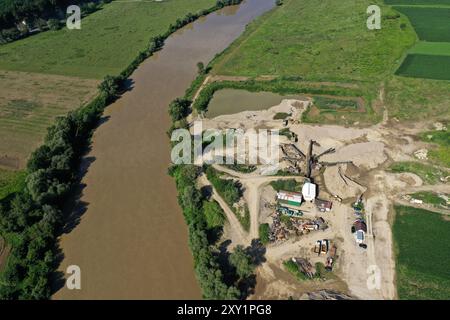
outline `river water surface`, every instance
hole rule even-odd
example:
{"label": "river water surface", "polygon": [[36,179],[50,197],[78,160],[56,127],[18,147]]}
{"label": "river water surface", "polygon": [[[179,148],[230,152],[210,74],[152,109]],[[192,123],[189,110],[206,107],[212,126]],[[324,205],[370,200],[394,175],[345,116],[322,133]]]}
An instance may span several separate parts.
{"label": "river water surface", "polygon": [[81,290],[69,290],[64,286],[53,297],[59,299],[194,299],[202,296],[195,278],[192,255],[189,250],[187,228],[177,201],[177,194],[174,182],[167,174],[170,157],[169,141],[166,132],[171,124],[166,110],[168,105],[174,98],[181,96],[196,76],[198,61],[208,63],[216,54],[222,51],[244,31],[245,25],[274,6],[274,0],[247,0],[238,7],[225,8],[181,29],[167,40],[163,50],[144,62],[131,76],[132,88],[105,111],[106,120],[95,132],[92,147],[84,162],[87,171],[82,181],[83,188],[80,200],[74,211],[74,216],[81,212],[80,221],[71,231],[61,237],[61,246],[64,256],[60,269],[63,273],[69,265],[78,265],[81,270]]}

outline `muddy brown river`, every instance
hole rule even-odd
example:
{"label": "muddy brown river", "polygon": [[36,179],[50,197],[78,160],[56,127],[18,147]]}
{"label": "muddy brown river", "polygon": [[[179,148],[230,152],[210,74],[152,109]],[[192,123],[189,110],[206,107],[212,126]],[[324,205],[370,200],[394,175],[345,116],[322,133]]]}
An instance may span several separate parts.
{"label": "muddy brown river", "polygon": [[82,181],[83,187],[80,200],[73,214],[76,218],[80,213],[79,220],[72,230],[61,237],[61,246],[64,258],[59,269],[64,272],[69,265],[78,265],[81,270],[81,290],[70,290],[64,285],[53,297],[58,299],[201,299],[201,293],[195,277],[192,255],[189,250],[187,228],[177,201],[177,193],[174,182],[167,174],[170,157],[169,141],[166,132],[171,124],[166,107],[175,98],[181,96],[196,76],[198,61],[209,62],[215,55],[223,50],[244,31],[245,25],[274,6],[274,0],[247,0],[238,7],[229,7],[209,15],[182,29],[168,39],[162,51],[145,61],[131,76],[132,88],[105,111],[106,121],[95,131],[92,149],[83,161],[86,172]]}

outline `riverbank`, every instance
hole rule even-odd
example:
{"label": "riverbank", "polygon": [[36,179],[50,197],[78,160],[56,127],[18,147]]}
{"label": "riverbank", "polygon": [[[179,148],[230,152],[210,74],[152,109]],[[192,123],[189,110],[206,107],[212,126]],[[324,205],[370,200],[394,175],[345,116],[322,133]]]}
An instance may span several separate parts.
{"label": "riverbank", "polygon": [[[100,95],[87,105],[59,121],[50,132],[45,144],[35,153],[29,163],[30,172],[27,181],[27,188],[20,193],[16,205],[24,205],[29,202],[30,206],[19,211],[21,215],[27,215],[29,210],[40,210],[34,221],[26,221],[25,225],[15,228],[15,222],[11,221],[13,229],[9,230],[20,242],[14,242],[14,247],[7,264],[7,270],[2,274],[16,274],[15,278],[3,279],[0,295],[5,298],[13,298],[39,299],[48,298],[51,293],[48,285],[54,270],[55,262],[65,256],[63,263],[67,261],[68,252],[63,250],[63,255],[55,246],[54,238],[61,224],[61,210],[68,196],[69,187],[74,185],[74,173],[78,166],[80,157],[85,151],[93,130],[96,126],[104,108],[118,97],[120,85],[146,58],[162,47],[165,38],[175,32],[177,28],[182,27],[202,15],[192,15],[180,20],[168,30],[166,34],[152,39],[149,48],[142,52],[119,77],[108,77],[101,85]],[[161,208],[167,209],[159,217],[177,217],[182,220],[175,221],[164,233],[183,234],[184,225],[175,200],[169,201],[173,207],[165,206],[166,200],[160,198],[157,192],[150,193],[157,199],[147,199],[148,203],[153,210],[147,210],[145,204],[140,203],[140,199],[145,199],[148,195],[148,190],[155,190],[154,182],[161,180],[164,185],[168,180],[170,185],[165,185],[160,189],[172,195],[174,187],[169,178],[165,174],[168,162],[167,143],[162,142],[167,138],[165,125],[159,127],[147,122],[137,126],[133,121],[128,129],[135,133],[136,126],[143,130],[133,139],[142,143],[150,141],[159,141],[154,148],[164,145],[164,150],[158,153],[160,161],[155,164],[151,156],[155,153],[153,147],[143,146],[148,151],[136,150],[140,157],[133,158],[133,165],[127,167],[128,171],[120,171],[124,160],[122,156],[131,151],[129,141],[123,141],[123,151],[118,154],[110,148],[113,144],[117,148],[117,140],[105,148],[118,157],[113,173],[121,172],[128,177],[138,174],[139,180],[146,184],[142,190],[139,186],[128,185],[125,194],[122,189],[119,196],[111,192],[111,201],[107,199],[105,207],[100,206],[99,211],[109,214],[100,222],[100,226],[104,226],[109,223],[119,229],[114,233],[111,228],[97,229],[92,233],[88,233],[82,240],[86,244],[85,248],[77,239],[72,238],[75,250],[82,255],[92,253],[92,256],[73,262],[81,265],[83,261],[89,261],[95,272],[100,271],[101,276],[106,276],[110,280],[104,281],[94,273],[94,277],[89,277],[89,271],[82,267],[85,281],[91,279],[84,286],[81,296],[86,297],[96,295],[88,289],[94,287],[99,297],[108,298],[108,293],[119,295],[129,293],[127,298],[152,297],[148,292],[153,293],[155,298],[163,298],[165,292],[160,292],[157,284],[151,287],[151,280],[166,282],[157,273],[153,274],[157,279],[143,278],[149,271],[147,263],[159,259],[146,252],[146,248],[141,248],[141,254],[136,261],[125,255],[116,256],[120,251],[125,253],[132,248],[138,250],[141,243],[153,244],[152,239],[144,239],[148,236],[155,237],[160,241],[157,252],[162,253],[161,247],[169,248],[167,240],[160,236],[158,224],[158,217],[153,217],[148,212],[161,212]],[[183,271],[192,272],[191,268],[186,268],[186,264],[181,263],[173,264],[182,256],[177,254],[164,262],[164,275],[170,278],[168,271],[168,266],[178,266],[181,271],[172,269],[174,278],[173,289],[168,294],[174,294],[178,296],[189,291],[182,287],[182,282],[175,283],[177,274],[183,280],[196,284],[194,277],[183,277]],[[245,24],[245,19],[251,19],[253,11],[245,11],[237,17],[244,25],[235,24],[235,30],[224,35],[225,43],[218,42],[219,50],[223,50],[228,43],[241,32]],[[125,213],[133,209],[127,205],[131,204],[138,206],[133,217],[125,216],[130,218],[128,228],[130,243],[125,245],[122,241],[115,242],[119,247],[112,247],[111,239],[115,240],[120,239],[121,230],[125,230],[122,219]],[[64,224],[63,232],[69,232],[82,221],[79,227],[86,224],[79,211],[70,213],[68,222]],[[136,99],[126,110],[139,108],[143,112],[149,116],[145,101],[152,101],[147,94],[146,98]],[[118,220],[113,220],[108,210],[109,206],[114,200],[118,200],[126,206],[119,211],[115,211]],[[114,259],[109,261],[104,261],[91,250],[95,243],[102,252],[109,252]],[[159,178],[148,171],[147,179],[143,180],[142,174],[133,170],[137,164],[141,164],[141,171],[145,172],[149,166],[159,174]],[[42,247],[36,248],[29,248],[30,233],[35,232],[32,239],[42,238]],[[157,124],[161,125],[166,113],[163,105],[155,105],[155,111],[159,110],[161,117],[156,117]],[[19,246],[27,250],[33,250],[33,254],[28,255],[26,260],[17,255]],[[49,161],[54,161],[55,166],[60,161],[68,161],[68,165],[59,171],[49,165]],[[126,92],[125,96],[139,87],[141,92],[147,92],[148,82],[143,81],[141,87],[135,81],[133,90]],[[158,133],[156,138],[147,136],[150,140],[142,141],[142,136],[148,134],[147,128],[154,128]],[[159,77],[155,82],[155,97],[171,87],[165,85],[163,90],[158,84]],[[185,75],[186,68],[180,66],[178,75],[169,74],[168,82],[181,74],[189,78],[189,72]],[[104,194],[105,190],[112,191],[112,185],[105,184],[97,195],[102,195],[101,199],[105,200]],[[220,1],[215,7],[201,12],[203,14],[219,9],[228,3]],[[183,78],[186,83],[173,86],[175,91],[187,87],[191,79],[187,80]],[[63,278],[65,269],[62,265],[59,281],[54,284],[64,286]],[[189,256],[186,246],[172,242],[174,251],[184,247]],[[52,220],[42,220],[47,210],[51,210]],[[208,30],[212,29],[207,18],[200,24]],[[53,148],[57,139],[61,139],[63,143],[62,148]],[[94,181],[96,186],[108,182],[100,177]],[[211,57],[216,53],[213,48],[204,53],[206,57]],[[50,233],[42,234],[43,230],[35,230],[40,225],[45,226]],[[88,157],[84,158],[82,169],[94,159]],[[18,274],[16,269],[20,266],[27,268],[25,272]],[[204,56],[200,56],[191,62],[194,74],[195,63]],[[108,110],[114,109],[122,102],[120,98]],[[154,220],[139,224],[139,217]],[[115,182],[124,186],[122,177],[116,177]],[[106,235],[102,238],[92,240],[89,236]],[[149,233],[147,226],[155,227],[154,233]],[[112,163],[110,155],[102,164]],[[159,67],[170,70],[167,62]],[[139,257],[145,257],[146,263],[139,263]],[[81,199],[78,203],[85,207],[88,204]],[[95,141],[98,135],[96,131],[94,138],[93,149],[95,153]],[[199,51],[204,51],[204,47],[193,46]],[[105,123],[104,118],[99,129],[111,122]],[[137,232],[136,226],[143,227],[142,232]],[[61,157],[61,153],[67,152],[68,158]],[[179,226],[183,229],[175,231],[173,226]],[[132,281],[127,281],[126,275],[131,275]],[[134,268],[129,267],[129,261],[133,261]],[[168,97],[162,94],[162,99],[169,101]],[[115,285],[116,290],[111,290],[110,285]],[[144,119],[140,113],[136,119]],[[105,262],[104,266],[100,267],[100,261]],[[109,268],[118,268],[116,273]],[[79,129],[70,131],[76,125]],[[62,238],[61,243],[69,243]],[[142,283],[150,283],[143,288]],[[158,71],[149,74],[162,74]],[[162,52],[157,57],[165,56]],[[98,217],[93,214],[85,216]],[[55,195],[49,192],[56,190]],[[192,285],[193,291],[198,290]],[[39,281],[39,286],[33,283]],[[87,231],[89,227],[80,231]],[[80,252],[80,248],[87,251]],[[139,273],[136,268],[141,268]],[[91,166],[89,173],[93,171]],[[101,239],[105,241],[102,245]],[[172,94],[166,91],[169,96]],[[10,283],[13,279],[14,284]]]}
{"label": "riverbank", "polygon": [[[165,41],[164,48],[158,54],[144,62],[131,76],[133,87],[105,111],[107,119],[94,133],[92,149],[85,159],[88,170],[81,183],[84,187],[73,211],[76,215],[79,208],[83,212],[79,223],[73,231],[62,236],[61,243],[65,256],[60,268],[62,272],[69,264],[78,264],[84,273],[85,287],[77,292],[62,288],[54,298],[155,298],[199,298],[201,294],[193,274],[195,260],[188,251],[187,240],[188,236],[182,213],[176,201],[176,190],[173,180],[166,174],[170,159],[170,148],[166,132],[170,124],[167,112],[167,104],[176,97],[182,95],[197,73],[196,62],[211,60],[216,53],[224,49],[240,34],[251,19],[272,6],[272,1],[257,1],[253,0],[236,7],[225,8],[202,19],[175,33]],[[217,291],[213,296],[203,290],[204,297],[217,297]],[[204,268],[196,267],[196,272],[205,272]]]}

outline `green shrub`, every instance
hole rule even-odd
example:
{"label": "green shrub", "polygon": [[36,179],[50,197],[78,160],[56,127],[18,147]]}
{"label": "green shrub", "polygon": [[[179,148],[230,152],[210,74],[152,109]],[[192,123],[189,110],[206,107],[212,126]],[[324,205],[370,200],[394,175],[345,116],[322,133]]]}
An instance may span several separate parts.
{"label": "green shrub", "polygon": [[224,225],[225,219],[222,209],[216,201],[204,201],[203,203],[203,207],[206,220],[207,227],[210,229],[218,227],[222,227]]}
{"label": "green shrub", "polygon": [[269,243],[270,241],[269,234],[270,236],[270,227],[268,223],[264,223],[259,225],[259,236],[261,243],[265,245]]}

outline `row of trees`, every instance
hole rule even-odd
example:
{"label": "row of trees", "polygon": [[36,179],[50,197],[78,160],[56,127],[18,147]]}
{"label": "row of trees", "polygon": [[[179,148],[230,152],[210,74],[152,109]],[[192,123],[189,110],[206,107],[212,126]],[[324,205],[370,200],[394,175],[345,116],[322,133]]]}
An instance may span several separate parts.
{"label": "row of trees", "polygon": [[245,297],[247,293],[246,288],[242,284],[248,281],[248,279],[254,277],[255,264],[248,250],[241,246],[237,246],[231,254],[227,255],[224,262],[217,249],[208,239],[208,230],[220,226],[224,223],[224,218],[223,211],[217,203],[208,201],[204,195],[195,187],[197,178],[203,168],[192,165],[175,165],[169,168],[169,174],[175,179],[177,188],[179,191],[178,200],[189,228],[189,243],[194,259],[196,274],[205,299],[237,299]]}
{"label": "row of trees", "polygon": [[104,106],[112,99],[107,92],[101,91],[99,96],[87,106],[76,111],[71,112],[65,117],[59,118],[53,126],[49,128],[44,144],[35,151],[31,156],[27,166],[28,173],[24,190],[0,206],[0,228],[12,246],[11,252],[0,280],[0,299],[44,299],[49,297],[51,293],[49,281],[56,267],[57,255],[56,245],[58,233],[63,224],[62,209],[70,193],[73,184],[77,181],[76,176],[80,159],[86,148],[91,134],[102,113]]}
{"label": "row of trees", "polygon": [[189,243],[194,259],[196,275],[203,292],[204,299],[236,299],[240,297],[240,291],[234,286],[227,286],[224,282],[223,274],[221,270],[216,256],[214,256],[211,250],[207,235],[207,225],[204,212],[203,197],[200,191],[195,188],[196,180],[200,172],[201,168],[193,165],[176,165],[169,168],[169,174],[175,179],[177,187],[179,191],[178,201],[183,211],[185,219],[188,225],[189,233]]}

